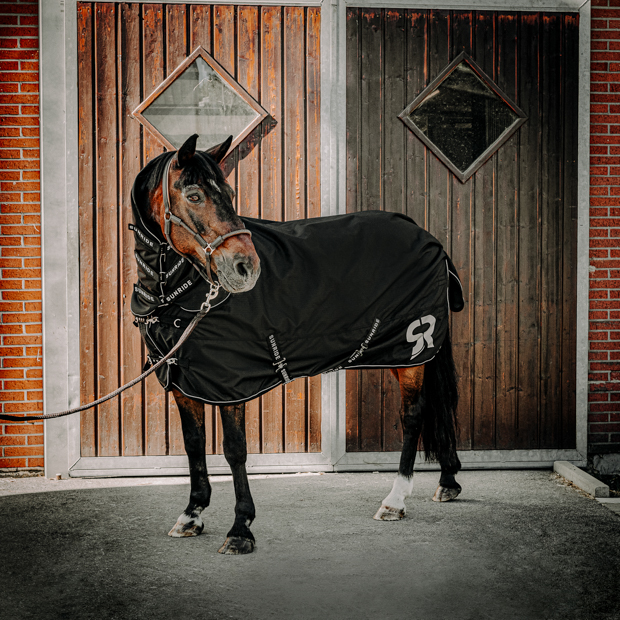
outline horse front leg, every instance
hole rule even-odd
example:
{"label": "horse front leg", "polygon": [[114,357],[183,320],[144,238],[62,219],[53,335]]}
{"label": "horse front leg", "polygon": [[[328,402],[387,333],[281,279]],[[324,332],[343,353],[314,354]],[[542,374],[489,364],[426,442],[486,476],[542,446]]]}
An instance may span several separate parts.
{"label": "horse front leg", "polygon": [[236,501],[235,510],[235,521],[218,553],[235,555],[252,553],[256,541],[249,527],[255,517],[255,509],[249,486],[246,469],[247,451],[245,429],[245,404],[231,406],[221,406],[220,410],[223,429],[223,447],[225,457],[232,471]]}
{"label": "horse front leg", "polygon": [[206,437],[205,433],[204,404],[185,396],[174,388],[173,394],[180,413],[185,447],[189,462],[189,467],[191,487],[189,504],[170,531],[168,535],[172,537],[186,537],[197,536],[203,531],[204,525],[200,513],[210,504],[211,488],[207,473],[205,446]]}
{"label": "horse front leg", "polygon": [[424,366],[414,367],[415,368],[392,370],[393,374],[398,378],[401,392],[401,409],[400,413],[403,432],[403,445],[397,477],[389,494],[383,501],[381,506],[373,518],[377,520],[388,521],[402,520],[406,513],[405,499],[410,496],[413,486],[413,472],[419,438],[421,433],[423,417],[422,418],[423,398],[421,394],[424,375]]}

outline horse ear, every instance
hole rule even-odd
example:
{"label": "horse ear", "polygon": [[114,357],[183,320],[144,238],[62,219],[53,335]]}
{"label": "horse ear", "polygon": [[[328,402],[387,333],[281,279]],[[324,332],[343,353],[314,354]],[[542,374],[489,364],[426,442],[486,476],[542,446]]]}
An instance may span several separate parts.
{"label": "horse ear", "polygon": [[206,153],[218,164],[223,160],[225,156],[229,149],[233,139],[233,136],[231,135],[222,143],[207,150]]}
{"label": "horse ear", "polygon": [[180,168],[184,167],[194,155],[196,150],[196,145],[198,137],[198,134],[194,134],[188,138],[178,151],[177,156],[178,163]]}

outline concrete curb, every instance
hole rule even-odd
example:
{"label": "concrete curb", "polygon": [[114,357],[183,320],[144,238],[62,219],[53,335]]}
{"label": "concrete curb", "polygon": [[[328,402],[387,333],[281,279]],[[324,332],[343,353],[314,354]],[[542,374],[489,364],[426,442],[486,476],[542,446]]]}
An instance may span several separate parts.
{"label": "concrete curb", "polygon": [[590,475],[586,473],[568,461],[554,461],[554,472],[565,478],[587,493],[596,498],[609,498],[609,487]]}

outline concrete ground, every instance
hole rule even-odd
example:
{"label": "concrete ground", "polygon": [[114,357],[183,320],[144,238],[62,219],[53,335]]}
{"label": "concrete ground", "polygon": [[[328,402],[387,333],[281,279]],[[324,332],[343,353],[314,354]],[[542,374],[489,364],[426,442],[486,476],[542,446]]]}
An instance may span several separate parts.
{"label": "concrete ground", "polygon": [[234,495],[230,479],[213,478],[213,504],[205,513],[205,534],[193,539],[171,539],[166,534],[188,501],[188,479],[71,480],[54,482],[40,478],[0,480],[0,619],[72,620],[293,619],[548,620],[620,619],[620,517],[548,471],[463,471],[457,477],[464,491],[458,500],[440,505],[431,501],[438,479],[438,472],[418,472],[406,519],[399,522],[376,522],[371,517],[390,488],[394,474],[366,473],[256,477],[250,482],[258,511],[253,529],[258,545],[249,556],[222,556],[216,553],[233,521]]}

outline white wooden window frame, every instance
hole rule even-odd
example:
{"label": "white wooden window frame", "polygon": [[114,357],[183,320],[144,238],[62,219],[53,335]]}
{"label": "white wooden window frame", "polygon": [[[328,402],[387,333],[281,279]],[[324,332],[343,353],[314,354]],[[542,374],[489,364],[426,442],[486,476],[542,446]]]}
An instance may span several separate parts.
{"label": "white wooden window frame", "polygon": [[[42,244],[44,412],[60,411],[79,404],[79,254],[78,193],[77,4],[77,0],[39,0],[40,51]],[[246,1],[227,4],[321,6],[321,186],[322,216],[346,212],[346,7],[563,12],[580,13],[579,47],[578,191],[577,304],[576,450],[479,450],[459,452],[464,468],[517,468],[550,467],[555,460],[567,460],[583,466],[587,455],[587,417],[589,210],[590,1],[572,0],[457,0],[429,1],[381,0],[313,0],[281,3],[273,0],[256,2]],[[322,453],[248,455],[249,472],[397,470],[400,452],[346,453],[346,372],[324,374],[322,381]],[[185,456],[103,457],[80,457],[80,416],[71,416],[45,421],[45,475],[82,476],[174,475],[187,473],[187,460]],[[210,473],[229,473],[229,469],[222,455],[207,458]],[[415,469],[437,468],[419,459]],[[178,0],[168,0],[168,4],[185,3]]]}

